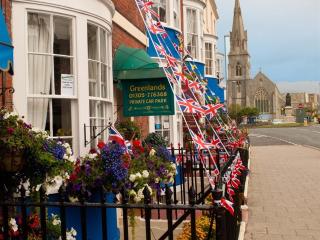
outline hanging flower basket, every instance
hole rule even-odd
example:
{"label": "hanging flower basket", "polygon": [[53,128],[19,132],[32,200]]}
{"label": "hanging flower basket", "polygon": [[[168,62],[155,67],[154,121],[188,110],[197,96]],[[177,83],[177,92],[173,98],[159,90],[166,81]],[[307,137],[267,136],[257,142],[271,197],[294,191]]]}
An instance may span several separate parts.
{"label": "hanging flower basket", "polygon": [[9,151],[6,149],[0,149],[0,172],[15,173],[19,171],[23,168],[24,163],[23,158],[23,152],[21,151]]}

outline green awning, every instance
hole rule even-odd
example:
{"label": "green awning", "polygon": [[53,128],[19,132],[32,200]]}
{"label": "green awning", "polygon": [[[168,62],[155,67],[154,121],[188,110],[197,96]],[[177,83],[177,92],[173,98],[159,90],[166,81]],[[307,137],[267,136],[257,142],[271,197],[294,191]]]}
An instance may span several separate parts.
{"label": "green awning", "polygon": [[138,79],[142,79],[167,78],[162,68],[160,68],[157,62],[149,57],[145,50],[141,49],[134,48],[130,48],[123,45],[120,45],[115,54],[113,64],[113,71],[115,80]]}

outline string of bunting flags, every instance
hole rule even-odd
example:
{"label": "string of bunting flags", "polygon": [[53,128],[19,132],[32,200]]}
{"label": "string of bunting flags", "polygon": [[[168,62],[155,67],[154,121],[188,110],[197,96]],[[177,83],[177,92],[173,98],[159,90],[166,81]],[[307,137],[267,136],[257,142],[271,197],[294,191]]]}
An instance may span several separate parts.
{"label": "string of bunting flags", "polygon": [[[232,150],[242,145],[244,140],[243,138],[237,138],[238,130],[235,124],[233,124],[227,113],[227,120],[231,127],[225,123],[219,114],[219,109],[224,109],[224,105],[219,103],[216,104],[210,103],[204,105],[199,96],[207,96],[205,84],[201,75],[195,65],[191,61],[191,71],[185,64],[174,56],[170,49],[175,49],[176,53],[182,58],[185,52],[190,56],[184,47],[181,33],[178,37],[179,41],[179,45],[173,43],[160,21],[159,16],[153,8],[153,2],[146,0],[136,0],[137,7],[145,24],[147,32],[157,40],[150,38],[151,42],[155,48],[158,57],[164,60],[165,64],[163,68],[183,117],[184,121],[196,150],[200,153],[205,150],[209,155],[211,159],[214,159],[211,150],[220,148],[224,150],[222,157],[224,162],[230,155],[228,149]],[[234,189],[239,188],[240,182],[239,177],[244,169],[239,153],[238,152],[229,170],[223,177],[226,182],[228,196],[229,200],[223,198],[220,204],[226,208],[233,215],[232,200],[233,202]],[[214,189],[220,172],[216,162],[213,161],[214,168],[213,177],[207,168],[206,162],[202,154],[199,154],[199,158],[204,167],[206,175],[213,190]],[[199,117],[206,119],[214,134],[213,136],[207,136],[206,132],[203,132],[198,121]],[[191,114],[197,129],[196,134],[191,128],[186,118],[186,114]],[[225,133],[227,140],[226,144],[222,141],[219,134]],[[216,120],[218,126],[212,126],[211,120]],[[169,41],[173,48],[167,45],[165,39]],[[178,88],[180,94],[175,93]]]}

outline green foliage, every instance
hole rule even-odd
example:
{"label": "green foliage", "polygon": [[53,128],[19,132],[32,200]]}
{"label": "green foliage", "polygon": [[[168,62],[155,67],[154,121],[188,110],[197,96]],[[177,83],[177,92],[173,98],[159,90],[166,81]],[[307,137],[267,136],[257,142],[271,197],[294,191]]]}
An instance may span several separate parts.
{"label": "green foliage", "polygon": [[140,139],[141,135],[141,130],[137,123],[132,121],[128,119],[124,121],[116,123],[116,127],[117,129],[123,137],[127,140],[132,140],[136,138]]}
{"label": "green foliage", "polygon": [[167,146],[168,143],[166,141],[159,133],[152,133],[148,134],[148,135],[144,141],[144,144],[151,147]]}
{"label": "green foliage", "polygon": [[259,115],[259,110],[256,108],[246,107],[242,108],[239,104],[233,104],[228,107],[228,111],[231,118],[236,120],[237,123],[240,123],[242,119],[242,117],[246,116],[249,117],[254,117]]}

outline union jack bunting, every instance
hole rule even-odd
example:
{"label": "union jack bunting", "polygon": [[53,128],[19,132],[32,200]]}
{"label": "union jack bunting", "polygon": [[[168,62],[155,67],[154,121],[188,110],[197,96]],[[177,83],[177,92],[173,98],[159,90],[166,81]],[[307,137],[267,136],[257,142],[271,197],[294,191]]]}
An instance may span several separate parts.
{"label": "union jack bunting", "polygon": [[144,2],[143,0],[137,0],[137,2],[141,10],[144,11],[147,15],[148,13],[152,15],[156,18],[159,19],[159,15],[152,9],[152,7],[154,3],[151,1]]}
{"label": "union jack bunting", "polygon": [[221,206],[225,208],[233,217],[234,213],[234,210],[232,204],[233,206],[233,203],[229,201],[224,198],[222,198],[221,201]]}
{"label": "union jack bunting", "polygon": [[189,89],[190,89],[197,92],[197,91],[201,91],[203,88],[199,82],[195,81],[190,81],[189,79],[189,85],[188,83]]}
{"label": "union jack bunting", "polygon": [[199,104],[194,100],[190,98],[186,99],[184,99],[178,96],[175,97],[177,97],[177,101],[180,107],[182,112],[193,113],[198,113],[203,114],[203,110]]}
{"label": "union jack bunting", "polygon": [[149,31],[153,34],[157,35],[158,34],[163,35],[161,36],[165,37],[167,33],[166,33],[165,29],[161,28],[161,24],[160,26],[158,22],[151,21],[148,25],[147,27]]}
{"label": "union jack bunting", "polygon": [[218,109],[222,108],[225,105],[221,104],[212,105],[214,104],[209,104],[202,107],[204,109],[204,113],[209,120],[213,118],[216,114],[217,116]]}
{"label": "union jack bunting", "polygon": [[124,146],[126,146],[125,141],[123,137],[121,135],[115,128],[111,126],[109,129],[109,136],[108,140],[112,142],[112,141],[116,142],[121,145]]}
{"label": "union jack bunting", "polygon": [[161,45],[156,44],[158,43],[154,43],[155,48],[160,56],[165,56],[166,55],[166,51],[164,47]]}
{"label": "union jack bunting", "polygon": [[187,86],[189,85],[189,81],[185,74],[182,72],[178,71],[174,71],[173,73],[178,81],[183,83]]}
{"label": "union jack bunting", "polygon": [[201,150],[208,149],[207,146],[207,145],[204,141],[201,136],[196,135],[192,130],[190,130],[190,134],[194,144],[195,144],[196,148],[200,151]]}
{"label": "union jack bunting", "polygon": [[167,61],[167,67],[177,67],[178,65],[178,60],[174,57],[168,54],[166,54],[164,55]]}
{"label": "union jack bunting", "polygon": [[166,75],[169,81],[173,84],[178,84],[177,80],[173,77],[171,73],[170,73],[166,70],[165,69]]}

